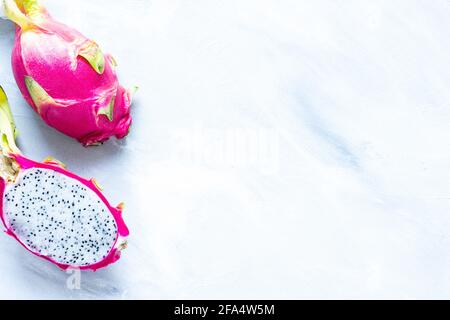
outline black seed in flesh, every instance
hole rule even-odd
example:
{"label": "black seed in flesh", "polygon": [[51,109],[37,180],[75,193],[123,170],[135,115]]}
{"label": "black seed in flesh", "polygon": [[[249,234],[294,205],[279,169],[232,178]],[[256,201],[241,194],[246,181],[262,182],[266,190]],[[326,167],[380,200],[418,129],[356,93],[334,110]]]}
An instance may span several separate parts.
{"label": "black seed in flesh", "polygon": [[[15,234],[31,251],[50,258],[57,263],[77,267],[81,267],[91,265],[101,261],[111,250],[117,238],[117,226],[108,208],[102,201],[98,201],[97,194],[78,181],[52,170],[37,168],[21,171],[17,184],[6,188],[3,203],[5,222]],[[74,204],[74,196],[78,201]]]}

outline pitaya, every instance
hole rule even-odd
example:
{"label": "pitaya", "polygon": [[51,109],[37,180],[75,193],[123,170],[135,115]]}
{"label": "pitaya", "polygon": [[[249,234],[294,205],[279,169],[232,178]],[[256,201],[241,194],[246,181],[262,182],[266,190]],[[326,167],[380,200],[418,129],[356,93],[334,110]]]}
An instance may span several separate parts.
{"label": "pitaya", "polygon": [[6,16],[17,24],[15,43],[12,54],[12,65],[15,78],[22,94],[27,101],[48,125],[77,140],[86,146],[97,145],[115,135],[119,140],[127,135],[132,121],[130,114],[130,105],[135,88],[127,91],[119,84],[115,70],[117,63],[111,55],[103,54],[97,43],[84,37],[81,33],[53,19],[38,0],[3,0]]}
{"label": "pitaya", "polygon": [[28,250],[34,254],[48,260],[63,269],[73,268],[97,270],[118,260],[121,252],[126,246],[126,238],[129,232],[122,218],[122,204],[115,208],[111,206],[102,193],[95,179],[85,180],[66,170],[60,162],[51,158],[41,163],[25,158],[15,144],[15,126],[5,93],[0,86],[0,143],[1,147],[0,160],[0,216],[8,234],[13,237]]}

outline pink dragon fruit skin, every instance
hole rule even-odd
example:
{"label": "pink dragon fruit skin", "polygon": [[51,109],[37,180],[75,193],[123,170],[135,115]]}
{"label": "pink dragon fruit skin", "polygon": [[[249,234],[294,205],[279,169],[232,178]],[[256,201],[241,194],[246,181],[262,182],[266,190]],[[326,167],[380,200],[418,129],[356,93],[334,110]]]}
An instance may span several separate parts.
{"label": "pink dragon fruit skin", "polygon": [[[126,248],[126,237],[130,234],[122,216],[123,204],[113,208],[102,193],[101,189],[95,179],[87,180],[70,172],[57,160],[50,158],[41,163],[28,159],[22,155],[15,143],[16,130],[5,92],[0,88],[0,196],[0,218],[8,234],[18,241],[28,251],[56,265],[62,269],[76,268],[82,270],[97,270],[105,267],[115,262],[120,258],[122,250]],[[92,254],[85,260],[79,260],[88,249]],[[102,246],[102,251],[94,251],[95,246]],[[23,188],[33,188],[25,193]],[[105,237],[105,232],[110,232],[109,238]],[[68,252],[69,248],[76,246],[72,251]],[[24,216],[28,221],[19,219]],[[73,263],[67,262],[74,258]],[[86,243],[93,244],[89,247]],[[42,208],[54,208],[49,210]],[[57,192],[48,193],[52,190]],[[89,211],[84,210],[89,207]]]}
{"label": "pink dragon fruit skin", "polygon": [[128,134],[131,123],[130,108],[134,90],[126,90],[119,84],[116,72],[116,63],[110,54],[103,54],[98,45],[75,30],[52,19],[44,7],[36,0],[5,0],[5,11],[8,17],[17,24],[15,42],[12,54],[12,64],[14,76],[21,92],[26,100],[48,125],[77,140],[86,146],[99,144],[114,136],[119,139],[123,138]]}

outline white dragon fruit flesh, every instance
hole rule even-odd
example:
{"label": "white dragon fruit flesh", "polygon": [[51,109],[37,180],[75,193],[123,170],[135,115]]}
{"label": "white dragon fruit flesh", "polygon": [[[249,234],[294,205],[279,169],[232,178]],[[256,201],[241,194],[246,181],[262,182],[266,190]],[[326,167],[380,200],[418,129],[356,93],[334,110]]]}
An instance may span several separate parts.
{"label": "white dragon fruit flesh", "polygon": [[51,158],[41,163],[25,158],[15,144],[15,127],[4,90],[0,86],[0,129],[1,137],[0,194],[2,198],[0,216],[8,234],[12,236],[30,252],[51,262],[63,269],[74,268],[96,270],[118,261],[121,252],[126,246],[126,238],[129,232],[122,218],[122,205],[112,207],[102,193],[96,181],[83,179],[66,170],[60,162]]}

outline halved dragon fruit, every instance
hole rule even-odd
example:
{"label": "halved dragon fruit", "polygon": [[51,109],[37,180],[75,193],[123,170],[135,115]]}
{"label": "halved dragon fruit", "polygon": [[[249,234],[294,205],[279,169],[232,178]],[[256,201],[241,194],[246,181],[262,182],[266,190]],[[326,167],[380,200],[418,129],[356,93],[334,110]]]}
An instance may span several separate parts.
{"label": "halved dragon fruit", "polygon": [[79,32],[59,22],[53,20],[45,8],[36,0],[3,0],[6,16],[17,24],[16,35],[12,56],[12,65],[15,78],[22,94],[27,101],[48,125],[77,140],[86,146],[100,144],[115,135],[119,140],[127,135],[131,124],[130,107],[134,90],[125,90],[119,83],[115,70],[117,63],[110,54],[104,54],[95,42],[86,38]]}
{"label": "halved dragon fruit", "polygon": [[73,268],[97,270],[118,260],[122,250],[127,246],[126,238],[129,232],[122,218],[122,204],[115,208],[111,206],[102,193],[95,179],[89,180],[81,178],[66,170],[63,164],[51,158],[41,163],[25,158],[15,144],[16,129],[5,93],[0,86],[0,143],[1,147],[0,160],[0,216],[8,234],[12,236],[30,252],[51,262],[63,269]]}

